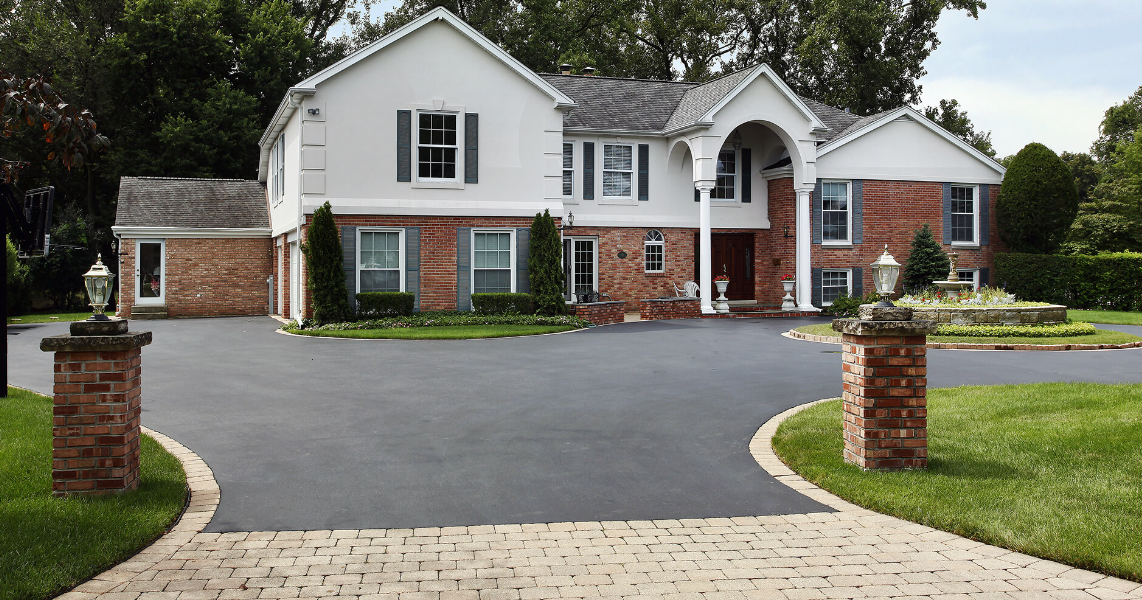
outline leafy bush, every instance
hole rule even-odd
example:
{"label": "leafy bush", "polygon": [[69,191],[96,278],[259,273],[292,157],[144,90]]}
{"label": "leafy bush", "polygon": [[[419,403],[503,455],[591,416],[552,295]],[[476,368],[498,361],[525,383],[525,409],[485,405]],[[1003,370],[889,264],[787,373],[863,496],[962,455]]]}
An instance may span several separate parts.
{"label": "leafy bush", "polygon": [[480,294],[471,294],[472,309],[478,314],[486,315],[501,314],[532,314],[532,295],[521,293],[484,293]]}
{"label": "leafy bush", "polygon": [[977,290],[965,290],[960,292],[954,300],[941,289],[935,287],[926,289],[917,293],[904,295],[896,303],[907,306],[928,306],[939,305],[972,307],[997,306],[1028,307],[1048,305],[1042,302],[1018,301],[1016,296],[1003,289],[989,286],[985,286]]}
{"label": "leafy bush", "polygon": [[528,270],[530,289],[534,302],[536,312],[545,315],[557,315],[566,314],[567,310],[563,295],[564,289],[562,254],[562,242],[549,211],[545,209],[543,214],[536,214],[530,229],[530,243],[528,261]]}
{"label": "leafy bush", "polygon": [[359,318],[407,315],[411,315],[414,309],[415,293],[385,292],[363,292],[356,295]]}
{"label": "leafy bush", "polygon": [[1059,337],[1070,337],[1096,334],[1097,330],[1092,324],[1080,322],[1069,322],[1060,324],[1024,325],[969,325],[939,324],[935,336],[985,337],[1023,337],[1036,338]]}
{"label": "leafy bush", "polygon": [[282,330],[295,331],[299,329],[335,331],[443,326],[466,325],[569,325],[577,327],[588,327],[589,321],[570,315],[547,316],[539,315],[481,315],[470,312],[445,311],[418,312],[412,315],[351,322],[334,323],[321,325],[314,324],[312,320],[307,319],[300,323],[292,321],[282,326]]}
{"label": "leafy bush", "polygon": [[999,253],[994,256],[995,268],[992,280],[1021,297],[1034,299],[1080,309],[1102,309],[1122,311],[1142,310],[1142,253],[1123,253],[1095,255],[1047,255],[1008,253]]}
{"label": "leafy bush", "polygon": [[915,231],[911,246],[910,252],[903,270],[903,286],[906,291],[918,290],[923,289],[931,285],[933,281],[945,279],[950,269],[950,260],[941,247],[935,240],[929,225],[925,223],[921,229]]}
{"label": "leafy bush", "polygon": [[823,313],[829,315],[841,318],[849,318],[856,317],[858,313],[858,309],[861,304],[869,304],[879,302],[879,297],[874,293],[870,293],[863,297],[852,297],[843,291],[832,303],[831,305],[823,309]]}
{"label": "leafy bush", "polygon": [[343,253],[340,239],[333,217],[330,203],[326,201],[324,205],[315,210],[306,241],[302,246],[308,270],[307,288],[312,294],[313,318],[319,324],[343,321],[351,317],[352,312],[348,303],[348,295],[343,268]]}
{"label": "leafy bush", "polygon": [[997,220],[1001,239],[1011,250],[1018,252],[1048,254],[1059,249],[1078,213],[1078,196],[1073,175],[1059,156],[1042,144],[1032,143],[1024,147],[1012,160],[1005,174],[996,204]]}

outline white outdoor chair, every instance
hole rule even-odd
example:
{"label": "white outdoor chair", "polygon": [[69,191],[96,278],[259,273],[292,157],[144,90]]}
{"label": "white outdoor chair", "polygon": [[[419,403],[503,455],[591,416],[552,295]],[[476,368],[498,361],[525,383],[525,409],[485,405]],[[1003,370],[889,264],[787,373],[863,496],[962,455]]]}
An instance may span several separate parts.
{"label": "white outdoor chair", "polygon": [[695,281],[686,281],[681,289],[674,283],[674,287],[677,297],[691,297],[696,298],[700,296],[700,287]]}

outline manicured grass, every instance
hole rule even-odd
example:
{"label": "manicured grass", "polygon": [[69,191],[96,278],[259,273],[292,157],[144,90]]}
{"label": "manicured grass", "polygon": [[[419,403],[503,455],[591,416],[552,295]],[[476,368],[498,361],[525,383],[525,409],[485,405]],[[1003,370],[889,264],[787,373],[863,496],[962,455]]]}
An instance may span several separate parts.
{"label": "manicured grass", "polygon": [[573,326],[509,325],[458,325],[451,326],[416,327],[402,328],[347,330],[291,330],[291,333],[313,336],[364,339],[466,339],[489,338],[533,335],[568,331],[577,328]]}
{"label": "manicured grass", "polygon": [[[1120,332],[1099,329],[1095,334],[1089,335],[1065,337],[980,337],[958,336],[929,336],[927,341],[945,343],[1006,344],[1030,344],[1043,345],[1066,344],[1121,344],[1140,341],[1142,337]],[[799,332],[813,335],[828,336],[840,339],[840,334],[832,330],[831,323],[809,325],[796,328]]]}
{"label": "manicured grass", "polygon": [[134,554],[162,534],[182,512],[186,495],[186,478],[180,462],[149,437],[143,436],[141,448],[141,476],[139,490],[120,495],[86,498],[56,498],[51,495],[52,399],[10,387],[8,398],[0,399],[0,600],[47,598],[71,588]]}
{"label": "manicured grass", "polygon": [[1142,312],[1129,312],[1098,310],[1067,310],[1068,318],[1073,320],[1094,323],[1129,325],[1135,325],[1142,326]]}
{"label": "manicured grass", "polygon": [[[8,318],[8,324],[14,323],[14,319],[20,319],[19,323],[23,324],[32,323],[42,323],[54,321],[50,317],[58,317],[57,321],[66,322],[84,320],[88,318],[93,314],[90,310],[85,312],[65,313],[37,313],[22,315],[16,315]],[[108,313],[108,316],[113,316],[115,313]]]}
{"label": "manicured grass", "polygon": [[772,441],[776,452],[793,470],[828,491],[867,508],[1013,550],[1142,582],[1142,388],[1140,384],[1119,385],[1047,383],[1022,385],[965,387],[930,390],[928,407],[929,469],[890,473],[865,472],[842,461],[841,410],[839,399],[807,409],[783,422]]}

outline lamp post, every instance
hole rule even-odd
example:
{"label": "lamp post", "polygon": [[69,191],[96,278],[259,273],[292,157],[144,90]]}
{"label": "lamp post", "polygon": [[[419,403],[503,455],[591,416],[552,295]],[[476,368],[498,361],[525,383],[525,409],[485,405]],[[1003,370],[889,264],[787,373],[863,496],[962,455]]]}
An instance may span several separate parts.
{"label": "lamp post", "polygon": [[890,300],[896,284],[901,266],[888,251],[888,247],[886,243],[883,254],[870,265],[873,272],[873,279],[876,290],[881,299],[876,306],[881,307],[891,307],[895,306]]}
{"label": "lamp post", "polygon": [[97,261],[88,272],[84,274],[86,291],[93,309],[93,315],[86,320],[90,321],[106,321],[110,319],[104,314],[112,289],[111,282],[115,276],[101,263],[101,254],[97,256]]}

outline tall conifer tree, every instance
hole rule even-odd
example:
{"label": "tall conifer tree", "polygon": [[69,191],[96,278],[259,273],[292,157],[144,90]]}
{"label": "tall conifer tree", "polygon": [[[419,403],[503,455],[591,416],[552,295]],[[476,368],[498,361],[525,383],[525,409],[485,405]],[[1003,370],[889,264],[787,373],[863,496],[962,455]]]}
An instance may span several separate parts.
{"label": "tall conifer tree", "polygon": [[348,320],[353,313],[348,304],[348,295],[343,268],[343,256],[341,243],[333,217],[330,203],[327,201],[315,211],[307,236],[307,240],[302,246],[308,271],[307,288],[312,295],[313,317],[318,325]]}
{"label": "tall conifer tree", "polygon": [[935,239],[929,226],[926,222],[921,229],[916,230],[908,258],[905,265],[903,274],[904,286],[907,291],[916,291],[929,287],[935,280],[943,280],[949,272],[950,266],[950,260]]}
{"label": "tall conifer tree", "polygon": [[562,265],[562,245],[558,231],[547,209],[542,215],[537,213],[530,230],[530,244],[528,261],[529,279],[533,301],[537,314],[550,315],[566,314],[567,309],[564,298],[564,281]]}

